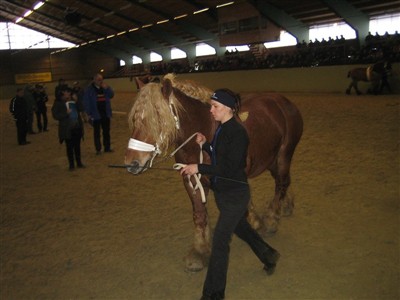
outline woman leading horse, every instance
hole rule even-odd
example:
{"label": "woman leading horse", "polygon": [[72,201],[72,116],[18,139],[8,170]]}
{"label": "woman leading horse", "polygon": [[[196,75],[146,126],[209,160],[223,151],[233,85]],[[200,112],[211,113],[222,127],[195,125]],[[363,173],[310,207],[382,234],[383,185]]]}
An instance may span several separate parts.
{"label": "woman leading horse", "polygon": [[[129,166],[128,170],[134,174],[141,174],[156,163],[155,156],[167,157],[169,149],[188,142],[174,154],[175,161],[183,164],[200,163],[201,150],[194,140],[187,141],[195,132],[202,132],[207,140],[211,140],[218,125],[210,113],[210,98],[213,91],[190,81],[178,81],[173,74],[167,74],[160,83],[149,83],[140,87],[136,100],[130,112],[129,117],[132,132],[125,158],[125,164]],[[246,130],[250,140],[246,161],[246,173],[249,178],[256,177],[268,169],[275,180],[275,192],[273,200],[268,204],[266,211],[260,219],[253,209],[250,203],[248,220],[255,230],[262,228],[269,232],[276,232],[281,213],[290,216],[294,206],[292,198],[288,197],[287,192],[290,182],[290,165],[296,147],[301,137],[303,129],[303,120],[296,106],[280,94],[254,93],[242,97],[241,114],[236,118]],[[207,262],[210,254],[210,229],[206,206],[202,199],[202,194],[207,196],[211,182],[204,176],[200,179],[204,192],[199,187],[198,178],[194,176],[188,177],[183,175],[183,182],[193,207],[193,219],[195,227],[194,244],[186,259],[186,268],[191,271],[201,270]],[[203,163],[210,164],[211,158],[205,154]]]}

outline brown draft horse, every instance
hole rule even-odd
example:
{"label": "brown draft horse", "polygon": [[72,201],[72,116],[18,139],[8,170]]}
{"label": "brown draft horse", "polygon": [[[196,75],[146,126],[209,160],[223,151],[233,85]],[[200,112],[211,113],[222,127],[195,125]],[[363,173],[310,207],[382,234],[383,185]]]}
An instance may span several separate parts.
{"label": "brown draft horse", "polygon": [[[141,86],[129,115],[129,120],[132,132],[125,158],[125,163],[130,173],[139,174],[152,167],[154,156],[167,157],[169,149],[182,145],[191,135],[197,132],[203,133],[211,141],[218,124],[211,116],[209,100],[213,91],[190,81],[178,81],[173,74],[167,74],[160,83],[149,83]],[[269,170],[275,180],[275,195],[261,219],[253,210],[253,205],[249,205],[249,220],[254,228],[272,232],[276,231],[281,214],[290,216],[294,206],[293,199],[286,194],[290,183],[290,167],[293,154],[302,134],[303,128],[303,120],[296,106],[283,96],[278,94],[252,93],[242,97],[242,103],[240,119],[247,130],[250,140],[247,161],[247,173],[250,178],[260,175],[264,170]],[[210,227],[208,219],[206,205],[202,201],[200,192],[194,188],[195,182],[193,178],[183,177],[183,182],[192,204],[195,230],[193,247],[185,259],[186,269],[190,271],[199,271],[204,267],[210,254]],[[199,162],[200,149],[193,138],[175,154],[175,161],[186,164]],[[204,175],[201,179],[206,196],[209,190],[209,180]],[[210,164],[210,158],[205,153],[204,162]]]}
{"label": "brown draft horse", "polygon": [[346,94],[350,94],[353,87],[358,95],[362,94],[358,88],[358,82],[361,81],[367,82],[371,82],[371,88],[369,92],[376,94],[378,93],[379,87],[380,82],[385,71],[386,71],[384,62],[379,62],[366,68],[355,68],[349,71],[347,77],[352,80],[349,86],[346,90]]}

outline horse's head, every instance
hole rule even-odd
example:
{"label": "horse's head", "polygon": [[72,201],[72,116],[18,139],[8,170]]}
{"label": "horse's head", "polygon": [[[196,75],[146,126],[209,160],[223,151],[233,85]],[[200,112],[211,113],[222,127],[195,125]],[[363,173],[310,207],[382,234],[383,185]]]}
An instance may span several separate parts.
{"label": "horse's head", "polygon": [[154,158],[158,155],[166,156],[168,148],[170,147],[177,135],[177,124],[178,113],[177,108],[178,104],[174,102],[174,97],[171,95],[173,91],[171,80],[167,79],[160,83],[155,82],[141,85],[133,106],[129,114],[129,122],[132,132],[125,155],[125,164],[129,166],[128,171],[135,175],[143,172],[152,166]]}

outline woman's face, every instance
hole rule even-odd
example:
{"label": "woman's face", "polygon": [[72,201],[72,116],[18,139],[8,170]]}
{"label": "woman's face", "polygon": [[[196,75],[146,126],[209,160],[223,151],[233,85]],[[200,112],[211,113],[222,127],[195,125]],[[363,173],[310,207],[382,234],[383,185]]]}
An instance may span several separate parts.
{"label": "woman's face", "polygon": [[216,121],[221,121],[219,122],[223,123],[231,118],[233,114],[232,109],[215,100],[211,100],[211,107],[210,111]]}

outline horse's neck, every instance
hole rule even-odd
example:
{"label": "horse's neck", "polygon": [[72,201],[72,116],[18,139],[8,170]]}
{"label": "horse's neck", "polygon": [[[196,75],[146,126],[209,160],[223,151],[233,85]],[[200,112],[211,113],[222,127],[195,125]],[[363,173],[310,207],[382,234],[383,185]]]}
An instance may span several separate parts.
{"label": "horse's neck", "polygon": [[[197,131],[203,134],[208,138],[212,138],[217,127],[217,122],[212,118],[209,105],[200,101],[187,96],[183,94],[178,94],[177,100],[179,101],[183,108],[183,112],[181,115],[181,126],[183,134],[178,142],[183,142],[180,140],[185,140]],[[202,120],[200,121],[194,121],[196,120]]]}

